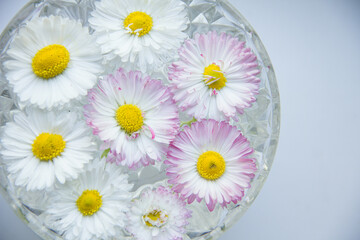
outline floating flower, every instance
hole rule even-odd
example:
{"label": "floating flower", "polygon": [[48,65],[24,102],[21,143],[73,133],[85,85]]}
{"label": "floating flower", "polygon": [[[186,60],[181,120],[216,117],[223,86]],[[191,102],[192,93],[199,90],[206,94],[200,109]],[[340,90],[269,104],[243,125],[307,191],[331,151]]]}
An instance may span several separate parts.
{"label": "floating flower", "polygon": [[110,147],[109,160],[133,168],[143,165],[155,164],[155,160],[160,161],[166,155],[166,151],[169,144],[174,138],[178,131],[179,123],[177,108],[173,100],[170,90],[166,87],[158,80],[153,80],[147,76],[142,76],[141,72],[126,72],[120,68],[114,75],[110,75],[99,82],[98,87],[89,91],[88,98],[90,104],[85,106],[85,114],[88,123],[94,130],[94,134],[96,134]]}
{"label": "floating flower", "polygon": [[140,198],[133,201],[131,209],[128,214],[128,224],[126,229],[137,239],[142,240],[183,240],[182,235],[186,232],[184,227],[188,224],[187,219],[191,217],[191,210],[186,209],[184,200],[182,200],[168,188],[167,188],[161,186],[154,190],[147,189],[141,194]]}
{"label": "floating flower", "polygon": [[199,203],[204,199],[209,210],[212,212],[217,202],[223,207],[232,202],[236,203],[241,200],[244,195],[244,190],[250,187],[250,182],[256,171],[255,159],[248,157],[253,151],[248,141],[237,128],[224,122],[218,122],[214,120],[202,120],[204,121],[193,123],[191,127],[186,126],[183,131],[179,133],[169,147],[168,158],[164,163],[168,165],[167,172],[169,179],[169,183],[174,185],[173,190],[188,199],[188,203],[192,203],[196,198]]}
{"label": "floating flower", "polygon": [[90,24],[95,29],[98,36],[97,41],[100,45],[106,61],[121,62],[126,62],[134,64],[144,72],[150,67],[159,66],[161,63],[161,59],[173,53],[170,51],[179,48],[181,43],[187,36],[183,31],[187,28],[187,15],[184,3],[178,0],[102,0],[95,3],[96,10],[91,13]]}
{"label": "floating flower", "polygon": [[100,51],[95,42],[88,32],[88,28],[83,28],[80,22],[57,16],[52,16],[48,17],[37,17],[28,22],[19,32],[11,44],[7,54],[11,59],[4,63],[6,70],[6,77],[21,101],[27,105],[32,104],[44,109],[48,109],[62,105],[87,94],[87,90],[93,87],[97,80],[97,76],[101,71],[101,56]]}
{"label": "floating flower", "polygon": [[80,175],[78,179],[68,182],[52,192],[49,200],[51,203],[46,211],[49,221],[49,226],[62,234],[66,240],[70,240],[77,239],[81,240],[96,239],[110,239],[116,235],[116,227],[125,228],[125,221],[126,217],[125,213],[128,209],[128,205],[131,199],[130,191],[132,187],[127,180],[128,176],[122,173],[120,168],[117,168],[111,164],[104,165],[102,160],[98,166],[92,167]]}
{"label": "floating flower", "polygon": [[236,113],[243,113],[243,109],[250,107],[252,102],[256,100],[254,96],[258,91],[260,79],[255,76],[260,73],[255,55],[251,52],[250,48],[245,48],[245,42],[241,42],[237,39],[225,33],[218,34],[214,31],[206,34],[195,34],[195,38],[186,40],[184,44],[179,50],[180,60],[172,64],[169,68],[169,78],[172,82],[174,86],[174,98],[182,110],[187,110],[188,113],[198,119],[205,118],[210,118],[218,120],[233,118],[236,120]]}
{"label": "floating flower", "polygon": [[85,123],[78,121],[76,114],[67,112],[58,114],[53,112],[46,113],[36,110],[28,111],[28,117],[23,113],[19,112],[14,115],[14,122],[8,122],[5,127],[1,142],[2,148],[1,153],[3,162],[7,165],[8,172],[15,177],[15,184],[24,187],[28,190],[41,190],[53,186],[54,182],[58,182],[63,183],[67,180],[76,178],[83,168],[93,157],[95,146],[91,139],[91,133]]}

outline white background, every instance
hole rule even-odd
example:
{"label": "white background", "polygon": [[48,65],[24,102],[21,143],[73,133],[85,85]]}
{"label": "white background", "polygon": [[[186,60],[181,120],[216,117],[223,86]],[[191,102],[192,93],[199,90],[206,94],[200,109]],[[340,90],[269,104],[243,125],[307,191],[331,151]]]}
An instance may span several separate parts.
{"label": "white background", "polygon": [[[272,170],[262,191],[246,214],[228,231],[222,236],[220,240],[304,240],[360,240],[360,150],[360,33],[360,0],[230,0],[252,25],[260,36],[269,54],[276,72],[281,96],[282,113],[281,134],[277,153]],[[0,200],[0,240],[38,240],[39,238],[17,218],[1,195]],[[10,20],[27,0],[0,0],[0,30],[2,31]]]}

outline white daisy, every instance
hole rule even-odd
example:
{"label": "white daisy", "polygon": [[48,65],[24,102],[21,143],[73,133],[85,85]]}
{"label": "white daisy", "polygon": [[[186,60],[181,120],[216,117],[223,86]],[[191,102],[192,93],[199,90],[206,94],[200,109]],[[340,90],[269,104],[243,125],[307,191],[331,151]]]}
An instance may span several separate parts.
{"label": "white daisy", "polygon": [[143,240],[183,240],[183,234],[186,233],[185,226],[188,224],[187,219],[191,217],[191,210],[186,209],[184,201],[179,198],[177,194],[173,193],[170,189],[161,186],[154,190],[146,189],[141,195],[139,199],[133,200],[131,210],[128,214],[128,224],[126,228],[136,239]]}
{"label": "white daisy", "polygon": [[119,69],[114,75],[110,75],[104,79],[100,80],[97,88],[90,90],[88,96],[89,104],[85,106],[85,116],[89,125],[94,129],[94,133],[109,146],[110,150],[108,161],[115,162],[122,165],[126,165],[131,168],[135,168],[152,164],[165,158],[167,148],[169,144],[174,138],[178,131],[179,127],[179,121],[177,108],[174,102],[169,88],[162,85],[161,81],[152,79],[148,76],[144,76],[138,71],[125,72],[123,69]]}
{"label": "white daisy", "polygon": [[190,127],[186,126],[183,131],[179,133],[169,147],[168,158],[164,163],[168,165],[167,172],[169,179],[169,183],[174,185],[172,190],[179,193],[191,203],[196,199],[199,203],[204,199],[209,210],[213,211],[217,203],[224,207],[231,202],[236,203],[241,200],[244,195],[245,189],[250,188],[250,183],[257,169],[255,159],[249,156],[253,151],[250,144],[237,128],[224,122],[218,122],[211,119],[193,123]]}
{"label": "white daisy", "polygon": [[49,17],[37,17],[26,23],[25,27],[21,28],[7,51],[9,58],[4,64],[6,72],[6,77],[22,103],[27,105],[32,104],[44,109],[60,106],[68,102],[73,99],[76,99],[87,94],[87,90],[93,87],[97,80],[98,75],[102,70],[101,65],[101,56],[100,51],[94,39],[88,34],[88,28],[82,27],[81,22],[57,16],[51,16]]}
{"label": "white daisy", "polygon": [[86,163],[93,158],[93,153],[96,148],[95,144],[92,142],[91,133],[85,123],[78,121],[76,114],[67,112],[61,113],[49,112],[47,113],[37,110],[28,111],[28,116],[21,112],[14,114],[14,121],[6,123],[1,139],[2,151],[1,149],[2,160],[7,166],[7,171],[14,176],[16,185],[26,187],[27,190],[41,190],[53,186],[54,182],[58,182],[63,183],[67,180],[76,178]]}
{"label": "white daisy", "polygon": [[195,34],[194,39],[188,39],[179,50],[180,59],[169,67],[169,78],[173,84],[174,99],[178,103],[180,108],[197,119],[208,118],[219,120],[228,120],[232,118],[237,121],[237,113],[243,113],[244,109],[250,107],[252,102],[256,101],[255,96],[258,92],[260,80],[257,76],[260,72],[257,61],[256,55],[252,52],[250,48],[245,48],[245,42],[241,42],[236,38],[224,33],[219,34],[214,31],[206,34]]}
{"label": "white daisy", "polygon": [[109,239],[113,237],[117,234],[117,228],[124,228],[126,217],[125,213],[128,209],[128,205],[132,195],[130,192],[132,185],[128,183],[126,174],[122,174],[121,169],[111,164],[104,165],[102,160],[97,167],[88,170],[80,175],[78,179],[67,183],[54,190],[49,199],[51,203],[46,211],[49,226],[60,233],[67,240],[72,240],[76,239],[81,240]]}
{"label": "white daisy", "polygon": [[187,27],[187,14],[185,10],[185,4],[181,1],[175,0],[102,0],[95,3],[96,10],[91,13],[92,18],[89,19],[90,24],[96,31],[98,37],[97,41],[101,46],[102,51],[107,62],[112,60],[116,62],[118,57],[124,62],[134,63],[144,72],[150,67],[159,66],[161,63],[161,58],[170,55],[170,51],[178,48],[187,35],[183,32]]}

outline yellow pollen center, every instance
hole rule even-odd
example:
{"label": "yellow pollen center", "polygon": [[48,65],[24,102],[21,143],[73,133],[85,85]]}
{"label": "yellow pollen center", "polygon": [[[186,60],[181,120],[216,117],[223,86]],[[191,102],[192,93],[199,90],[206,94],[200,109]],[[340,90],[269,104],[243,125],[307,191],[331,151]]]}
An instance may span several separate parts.
{"label": "yellow pollen center", "polygon": [[166,224],[168,217],[169,216],[165,213],[159,210],[154,210],[143,216],[143,219],[146,225],[150,227],[161,227]]}
{"label": "yellow pollen center", "polygon": [[46,79],[52,78],[62,73],[66,69],[68,64],[70,60],[70,55],[68,51],[63,45],[54,44],[45,47],[38,51],[32,60],[32,67],[33,71],[38,77]]}
{"label": "yellow pollen center", "polygon": [[78,208],[78,209],[83,215],[84,216],[90,216],[97,212],[100,208],[102,205],[102,197],[97,190],[85,190],[79,198],[77,199],[76,204]]}
{"label": "yellow pollen center", "polygon": [[218,153],[214,151],[207,151],[200,155],[198,159],[197,166],[197,170],[201,177],[202,177],[207,180],[216,180],[221,177],[224,173],[225,172],[226,164],[224,158]]}
{"label": "yellow pollen center", "polygon": [[219,90],[223,88],[226,84],[227,80],[221,70],[219,66],[215,64],[212,64],[205,68],[203,75],[204,75],[204,81],[206,85],[210,88]]}
{"label": "yellow pollen center", "polygon": [[153,24],[153,22],[152,17],[147,14],[143,12],[137,11],[131,13],[126,17],[124,21],[124,25],[125,29],[127,29],[131,31],[130,33],[136,35],[140,37],[149,33],[152,28]]}
{"label": "yellow pollen center", "polygon": [[141,129],[143,125],[143,118],[141,110],[136,106],[131,104],[126,104],[119,107],[116,112],[116,117],[115,117],[119,125],[126,133],[130,135],[135,132]]}
{"label": "yellow pollen center", "polygon": [[64,150],[66,143],[63,139],[61,135],[55,134],[45,133],[41,133],[41,134],[37,136],[32,145],[32,151],[35,157],[36,157],[42,161],[48,161],[59,156]]}

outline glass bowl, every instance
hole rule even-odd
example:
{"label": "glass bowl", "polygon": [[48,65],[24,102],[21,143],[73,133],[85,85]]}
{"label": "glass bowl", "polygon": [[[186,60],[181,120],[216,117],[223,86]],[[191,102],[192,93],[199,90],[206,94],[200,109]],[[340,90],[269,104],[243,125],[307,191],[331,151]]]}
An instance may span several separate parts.
{"label": "glass bowl", "polygon": [[[226,208],[217,207],[212,213],[208,212],[205,204],[193,203],[188,207],[194,212],[187,229],[187,233],[183,239],[216,239],[242,216],[255,199],[262,187],[270,171],[274,158],[278,141],[280,121],[280,100],[274,70],[269,57],[258,35],[242,15],[226,0],[183,0],[187,7],[189,22],[189,26],[186,32],[190,38],[196,33],[204,33],[211,30],[215,30],[225,32],[246,42],[246,46],[250,48],[257,57],[260,71],[259,77],[261,81],[256,101],[239,116],[239,122],[230,121],[230,123],[238,127],[249,141],[254,151],[252,155],[256,160],[258,170],[251,184],[251,188],[247,190],[241,201],[236,204],[231,204]],[[95,7],[94,0],[32,0],[12,19],[0,37],[0,59],[2,63],[7,60],[6,52],[19,29],[29,20],[37,16],[44,16],[57,15],[74,19],[80,20],[84,26],[89,26],[88,22],[89,14]],[[35,192],[28,192],[23,188],[15,186],[14,181],[8,175],[5,165],[1,161],[0,170],[0,188],[3,195],[18,216],[35,232],[44,239],[62,239],[61,235],[48,227],[46,223],[47,219],[43,214],[45,204],[40,195]],[[6,123],[12,120],[13,112],[22,111],[22,106],[18,103],[11,87],[6,80],[4,67],[1,63],[0,72],[0,124],[2,131]],[[130,180],[134,185],[134,190],[138,191],[147,184],[158,185],[167,181],[163,165],[146,167],[134,171],[127,171],[130,176]],[[155,70],[153,75],[167,83],[167,68],[174,59],[167,59],[163,66]],[[106,73],[110,73],[115,69],[110,66],[103,66]],[[130,235],[125,234],[118,239],[131,239]],[[77,111],[77,106],[72,110]],[[186,116],[182,120],[186,120]]]}

